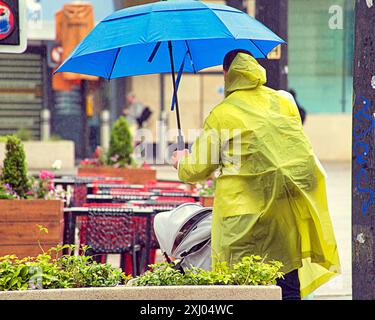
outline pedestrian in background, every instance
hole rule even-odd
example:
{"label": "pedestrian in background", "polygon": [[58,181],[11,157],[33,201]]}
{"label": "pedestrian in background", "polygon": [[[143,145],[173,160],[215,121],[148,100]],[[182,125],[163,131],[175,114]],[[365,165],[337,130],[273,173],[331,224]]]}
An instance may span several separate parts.
{"label": "pedestrian in background", "polygon": [[297,99],[297,95],[295,90],[293,89],[289,89],[289,93],[293,96],[294,101],[298,108],[300,115],[302,123],[303,124],[304,124],[306,117],[306,111],[302,106]]}
{"label": "pedestrian in background", "polygon": [[134,137],[137,129],[138,129],[139,125],[138,120],[141,116],[144,109],[144,105],[140,102],[137,99],[135,94],[130,92],[127,96],[127,106],[124,108],[123,113],[127,119],[132,136]]}

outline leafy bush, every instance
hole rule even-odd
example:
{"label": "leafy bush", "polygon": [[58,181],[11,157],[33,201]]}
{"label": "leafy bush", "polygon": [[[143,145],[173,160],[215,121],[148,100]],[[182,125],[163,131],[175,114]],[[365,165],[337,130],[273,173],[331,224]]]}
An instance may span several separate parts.
{"label": "leafy bush", "polygon": [[18,197],[12,189],[8,184],[1,184],[0,182],[0,199],[17,199]]}
{"label": "leafy bush", "polygon": [[39,234],[37,241],[42,253],[35,258],[29,257],[23,259],[19,259],[14,255],[8,255],[0,258],[0,291],[43,289],[74,288],[91,287],[110,287],[125,283],[131,278],[127,276],[119,269],[115,268],[109,264],[101,264],[94,261],[91,256],[87,256],[86,253],[89,247],[85,246],[80,247],[80,255],[63,255],[62,250],[67,249],[74,253],[76,245],[58,245],[44,252],[41,242],[41,237],[43,233],[48,233],[48,229],[38,224]]}
{"label": "leafy bush", "polygon": [[27,170],[26,165],[25,154],[23,146],[19,138],[12,136],[8,136],[6,144],[6,154],[3,163],[2,178],[1,176],[2,183],[7,184],[11,187],[14,192],[21,198],[26,198],[30,187],[27,175]]}
{"label": "leafy bush", "polygon": [[133,151],[132,138],[127,121],[124,116],[120,116],[118,120],[114,124],[111,131],[110,144],[107,157],[107,161],[108,165],[116,165],[122,167],[128,166],[132,164],[132,153]]}
{"label": "leafy bush", "polygon": [[32,131],[29,130],[24,128],[22,128],[18,130],[14,135],[20,139],[22,141],[30,141],[34,139]]}
{"label": "leafy bush", "polygon": [[142,275],[134,279],[130,284],[136,286],[159,286],[182,285],[267,285],[276,284],[277,278],[282,278],[283,274],[280,270],[282,267],[282,263],[277,261],[270,261],[266,263],[263,257],[253,255],[248,257],[244,257],[241,261],[233,265],[229,265],[225,262],[217,263],[213,271],[208,271],[195,267],[185,270],[185,275],[176,269],[174,264],[163,263],[151,265],[151,270],[147,271]]}
{"label": "leafy bush", "polygon": [[73,255],[61,255],[61,251],[66,248],[74,250],[74,245],[67,245],[63,246],[59,245],[42,254],[35,258],[27,257],[29,258],[19,259],[15,256],[8,255],[0,258],[0,291],[39,289],[73,288],[90,287],[108,287],[115,286],[128,281],[129,277],[122,273],[120,269],[115,268],[109,264],[101,264],[93,261],[91,256],[84,255],[88,247],[82,247],[82,254],[77,256]]}

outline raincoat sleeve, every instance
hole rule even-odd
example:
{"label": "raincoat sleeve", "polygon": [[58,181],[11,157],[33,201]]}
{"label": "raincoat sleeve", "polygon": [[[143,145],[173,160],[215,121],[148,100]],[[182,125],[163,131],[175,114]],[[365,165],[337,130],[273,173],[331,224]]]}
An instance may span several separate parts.
{"label": "raincoat sleeve", "polygon": [[202,132],[193,145],[190,154],[181,159],[178,166],[178,175],[180,180],[189,183],[196,183],[208,179],[213,172],[219,167],[220,161],[220,139],[219,137],[220,127],[218,119],[212,111],[205,122]]}

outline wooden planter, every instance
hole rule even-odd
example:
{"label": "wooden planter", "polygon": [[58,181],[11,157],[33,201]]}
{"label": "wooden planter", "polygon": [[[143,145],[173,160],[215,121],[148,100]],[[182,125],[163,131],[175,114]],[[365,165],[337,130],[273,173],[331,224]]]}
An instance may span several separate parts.
{"label": "wooden planter", "polygon": [[116,168],[103,166],[101,167],[82,167],[78,168],[78,176],[93,177],[112,177],[122,178],[131,184],[145,184],[151,181],[156,181],[156,171],[151,169],[137,168]]}
{"label": "wooden planter", "polygon": [[281,288],[277,286],[210,286],[171,286],[149,287],[127,287],[121,286],[109,288],[91,288],[69,289],[58,289],[40,290],[18,291],[0,292],[0,300],[187,300],[209,300],[213,301],[224,300],[281,300]]}
{"label": "wooden planter", "polygon": [[200,204],[201,202],[202,206],[207,207],[213,207],[214,203],[214,197],[200,197]]}
{"label": "wooden planter", "polygon": [[49,230],[48,234],[44,233],[41,234],[41,243],[44,251],[63,242],[63,227],[64,223],[63,202],[59,200],[0,200],[0,256],[9,255],[15,255],[21,258],[28,256],[36,256],[42,252],[37,243],[39,236],[39,230],[37,225],[41,225]]}

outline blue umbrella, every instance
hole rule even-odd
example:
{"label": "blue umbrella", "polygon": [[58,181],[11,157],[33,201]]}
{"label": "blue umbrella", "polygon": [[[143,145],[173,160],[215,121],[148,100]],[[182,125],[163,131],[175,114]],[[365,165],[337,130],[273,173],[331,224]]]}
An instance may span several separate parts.
{"label": "blue umbrella", "polygon": [[[109,80],[120,77],[160,73],[172,73],[174,92],[172,106],[176,106],[177,124],[179,134],[178,141],[179,149],[183,148],[177,93],[180,77],[183,72],[197,72],[203,69],[221,64],[226,53],[235,49],[246,49],[256,58],[265,58],[272,49],[284,41],[261,23],[240,10],[228,6],[191,0],[172,0],[131,7],[113,13],[98,24],[90,33],[73,51],[56,72],[72,72],[103,77]],[[179,70],[177,82],[175,75],[175,70]]]}

